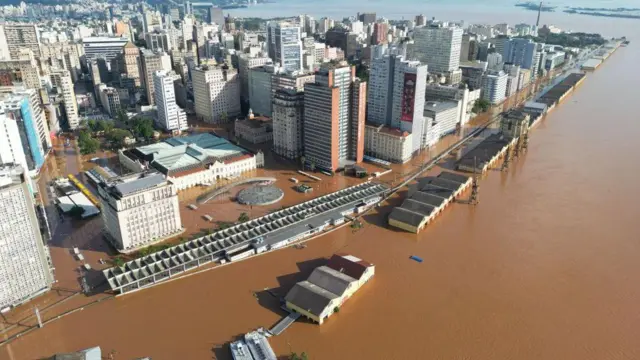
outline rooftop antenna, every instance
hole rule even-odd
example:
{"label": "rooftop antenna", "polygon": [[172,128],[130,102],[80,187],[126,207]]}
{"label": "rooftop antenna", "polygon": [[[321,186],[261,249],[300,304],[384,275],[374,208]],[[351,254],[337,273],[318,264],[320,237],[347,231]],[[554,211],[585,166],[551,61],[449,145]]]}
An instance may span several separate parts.
{"label": "rooftop antenna", "polygon": [[543,4],[543,3],[541,0],[539,7],[537,18],[536,27],[539,27],[540,18]]}

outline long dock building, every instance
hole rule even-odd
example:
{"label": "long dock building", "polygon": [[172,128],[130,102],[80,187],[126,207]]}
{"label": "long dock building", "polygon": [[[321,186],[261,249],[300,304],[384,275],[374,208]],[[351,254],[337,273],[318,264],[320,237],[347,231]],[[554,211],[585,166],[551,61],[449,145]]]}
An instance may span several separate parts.
{"label": "long dock building", "polygon": [[418,180],[416,187],[416,191],[409,195],[402,205],[393,209],[389,216],[388,221],[389,225],[409,232],[418,233],[440,213],[449,204],[471,185],[471,178],[467,176],[448,172],[442,172],[436,177],[426,177]]}
{"label": "long dock building", "polygon": [[347,188],[231,227],[139,258],[125,263],[122,267],[115,267],[102,270],[112,291],[120,293],[125,293],[148,287],[195,268],[214,262],[226,262],[240,260],[260,253],[277,249],[303,239],[320,233],[329,226],[343,224],[345,216],[362,212],[379,202],[388,190],[388,186],[371,182],[366,182]]}

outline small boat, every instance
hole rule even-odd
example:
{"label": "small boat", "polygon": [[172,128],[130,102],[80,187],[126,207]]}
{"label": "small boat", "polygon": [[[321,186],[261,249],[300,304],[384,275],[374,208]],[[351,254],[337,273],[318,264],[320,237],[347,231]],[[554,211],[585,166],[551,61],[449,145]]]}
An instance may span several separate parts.
{"label": "small boat", "polygon": [[423,259],[417,256],[410,256],[410,260],[411,259],[415,261],[420,263],[423,262]]}

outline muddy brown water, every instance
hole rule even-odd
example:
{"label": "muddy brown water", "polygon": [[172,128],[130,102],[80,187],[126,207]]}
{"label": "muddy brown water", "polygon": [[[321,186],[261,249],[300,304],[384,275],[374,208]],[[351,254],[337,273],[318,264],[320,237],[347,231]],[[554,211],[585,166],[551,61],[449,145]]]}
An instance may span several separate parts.
{"label": "muddy brown water", "polygon": [[[105,354],[115,349],[115,360],[149,356],[155,359],[230,359],[227,342],[258,326],[270,327],[281,318],[276,299],[263,289],[268,288],[283,295],[294,282],[303,279],[335,251],[348,252],[376,264],[376,276],[322,326],[298,322],[270,342],[278,355],[304,351],[315,359],[640,359],[640,285],[640,234],[637,223],[640,212],[640,193],[637,189],[640,175],[640,121],[634,106],[638,95],[640,47],[635,43],[618,51],[538,126],[530,138],[529,152],[514,162],[507,173],[491,172],[481,181],[479,206],[455,204],[418,236],[384,228],[384,218],[391,206],[383,206],[377,214],[368,215],[363,229],[355,233],[347,228],[310,242],[306,250],[289,248],[105,302],[52,323],[0,349],[0,359],[29,359],[99,345]],[[411,254],[424,258],[422,264],[409,260]]]}

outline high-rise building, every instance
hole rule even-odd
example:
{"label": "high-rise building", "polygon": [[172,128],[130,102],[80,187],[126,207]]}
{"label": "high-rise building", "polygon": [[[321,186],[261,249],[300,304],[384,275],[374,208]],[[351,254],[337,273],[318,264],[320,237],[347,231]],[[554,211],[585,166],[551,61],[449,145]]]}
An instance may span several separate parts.
{"label": "high-rise building", "polygon": [[108,61],[110,61],[121,54],[125,45],[129,42],[129,38],[125,37],[86,37],[82,39],[85,58],[88,61],[96,58],[102,56]]}
{"label": "high-rise building", "polygon": [[150,173],[136,173],[116,178],[100,184],[98,188],[106,236],[117,249],[123,252],[131,252],[141,247],[150,245],[175,235],[183,231],[181,221],[176,187],[160,173],[154,172]]}
{"label": "high-rise building", "polygon": [[141,60],[142,75],[141,73],[142,86],[145,88],[147,101],[150,105],[153,105],[155,100],[154,95],[153,72],[165,70],[167,71],[171,70],[171,60],[169,55],[163,52],[156,52],[146,49],[142,49],[140,58]]}
{"label": "high-rise building", "polygon": [[219,26],[222,27],[225,25],[225,21],[223,11],[222,9],[216,6],[211,6],[208,11],[208,18],[209,23],[214,23]]}
{"label": "high-rise building", "polygon": [[0,262],[0,308],[1,309],[21,304],[49,290],[53,282],[52,266],[48,249],[45,245],[41,235],[32,194],[30,190],[29,180],[21,166],[17,166],[0,168],[0,223],[3,229],[0,233]]}
{"label": "high-rise building", "polygon": [[19,51],[26,48],[31,50],[36,58],[40,58],[40,50],[37,25],[33,24],[4,24],[4,33],[11,60],[12,59],[19,60]]}
{"label": "high-rise building", "polygon": [[496,52],[501,53],[504,61],[505,63],[509,63],[520,66],[526,69],[531,69],[535,68],[535,63],[537,44],[529,39],[515,38],[509,40],[504,43],[504,48],[502,52],[496,47]]}
{"label": "high-rise building", "polygon": [[181,77],[172,71],[156,71],[153,76],[155,89],[155,101],[157,108],[157,124],[166,131],[175,131],[179,132],[188,129],[185,111],[177,106],[174,86],[174,82]]}
{"label": "high-rise building", "polygon": [[365,154],[382,160],[397,163],[405,163],[411,159],[413,152],[413,145],[412,134],[408,132],[390,128],[384,125],[367,124],[365,131]]}
{"label": "high-rise building", "polygon": [[377,18],[376,13],[361,13],[363,14],[358,14],[358,20],[364,23],[365,26],[371,24],[375,23]]}
{"label": "high-rise building", "polygon": [[414,33],[414,53],[416,58],[429,66],[429,71],[433,73],[444,73],[453,71],[458,69],[460,62],[460,55],[463,31],[461,28],[455,27],[433,26],[415,28]]}
{"label": "high-rise building", "polygon": [[373,24],[373,32],[371,40],[371,44],[374,45],[386,44],[388,39],[389,25],[388,23],[379,22]]}
{"label": "high-rise building", "polygon": [[241,90],[240,95],[243,101],[249,101],[249,70],[257,67],[272,63],[272,61],[269,57],[263,56],[252,57],[248,54],[240,54],[238,57],[238,74],[240,79],[241,85]]}
{"label": "high-rise building", "polygon": [[[48,125],[39,106],[39,100],[33,105],[29,95],[34,95],[27,93],[19,93],[15,92],[10,94],[0,102],[3,114],[3,121],[5,128],[4,132],[6,136],[7,144],[3,141],[0,146],[5,154],[11,153],[11,156],[3,155],[2,163],[11,163],[7,159],[12,158],[17,161],[16,164],[22,165],[24,170],[32,177],[37,176],[44,163],[45,157],[47,152],[50,147],[50,139],[47,143],[48,131]],[[34,92],[36,97],[38,96],[35,90],[29,89]],[[18,143],[21,148],[14,148]]]}
{"label": "high-rise building", "polygon": [[413,134],[412,138],[414,151],[421,148],[424,130],[423,109],[425,100],[424,91],[427,79],[427,65],[423,65],[418,61],[406,61],[402,56],[386,55],[381,58],[374,59],[371,66],[367,102],[367,121],[373,124],[386,126]]}
{"label": "high-rise building", "polygon": [[505,99],[507,86],[508,77],[509,76],[502,71],[498,71],[500,72],[489,73],[485,75],[483,79],[482,92],[482,98],[488,101],[492,104],[499,104]]}
{"label": "high-rise building", "polygon": [[476,59],[477,53],[477,49],[476,36],[473,34],[465,33],[462,37],[460,56],[460,62],[473,61]]}
{"label": "high-rise building", "polygon": [[366,84],[355,77],[355,68],[351,67],[345,61],[338,64],[325,64],[316,74],[314,83],[305,84],[303,129],[304,137],[304,153],[307,164],[312,164],[317,167],[325,170],[334,171],[351,162],[361,162],[364,154],[364,126],[366,98]]}
{"label": "high-rise building", "polygon": [[126,77],[133,80],[136,86],[140,86],[141,82],[140,69],[141,65],[140,54],[140,50],[131,42],[129,42],[124,46],[123,51],[119,57],[119,68]]}
{"label": "high-rise building", "polygon": [[427,19],[425,15],[421,14],[415,17],[415,25],[416,27],[425,26],[427,23]]}
{"label": "high-rise building", "polygon": [[345,55],[348,59],[352,59],[357,55],[359,48],[358,35],[354,32],[348,31],[350,30],[344,28],[336,27],[328,31],[325,36],[325,44],[332,47],[336,47],[344,51]]}
{"label": "high-rise building", "polygon": [[273,103],[272,119],[273,123],[273,148],[274,152],[281,156],[291,159],[296,159],[303,155],[303,127],[304,105],[304,93],[289,89],[283,89],[275,92]]}
{"label": "high-rise building", "polygon": [[119,94],[116,88],[108,87],[103,85],[103,87],[100,91],[100,101],[104,109],[111,117],[115,117],[118,111],[121,107]]}
{"label": "high-rise building", "polygon": [[173,44],[171,42],[169,34],[165,31],[159,31],[157,30],[153,32],[146,33],[145,38],[146,44],[146,48],[155,51],[162,51],[168,53],[170,53]]}
{"label": "high-rise building", "polygon": [[79,118],[77,102],[75,94],[74,87],[69,71],[65,69],[53,69],[50,75],[52,84],[56,87],[58,93],[62,95],[63,99],[64,117],[66,120],[64,129],[75,130],[79,124]]}
{"label": "high-rise building", "polygon": [[502,55],[496,52],[494,53],[488,54],[487,59],[487,66],[489,70],[493,70],[498,71],[502,69],[503,65],[503,59]]}
{"label": "high-rise building", "polygon": [[200,66],[192,70],[192,80],[195,106],[195,110],[197,118],[209,123],[220,123],[230,121],[233,116],[237,116],[241,112],[240,101],[240,85],[237,70],[230,68],[225,65],[219,66]]}
{"label": "high-rise building", "polygon": [[303,62],[302,55],[302,43],[300,27],[286,22],[268,23],[267,36],[267,42],[269,57],[278,65],[287,71],[298,71],[302,69]]}

